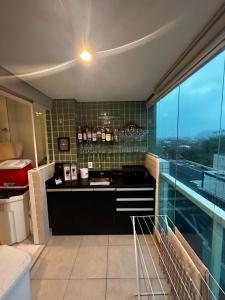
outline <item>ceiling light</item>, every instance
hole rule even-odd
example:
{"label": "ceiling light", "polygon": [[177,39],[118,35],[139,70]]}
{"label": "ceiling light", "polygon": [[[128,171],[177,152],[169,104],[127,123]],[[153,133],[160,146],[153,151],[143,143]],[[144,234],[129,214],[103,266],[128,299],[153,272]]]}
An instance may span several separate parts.
{"label": "ceiling light", "polygon": [[92,55],[87,50],[83,50],[85,51],[82,51],[80,55],[80,59],[86,62],[90,61],[92,59]]}

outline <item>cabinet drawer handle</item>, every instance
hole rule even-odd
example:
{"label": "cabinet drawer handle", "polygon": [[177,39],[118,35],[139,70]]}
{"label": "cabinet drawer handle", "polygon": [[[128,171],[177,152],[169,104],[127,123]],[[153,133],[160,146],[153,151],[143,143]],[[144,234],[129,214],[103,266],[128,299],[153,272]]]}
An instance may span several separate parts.
{"label": "cabinet drawer handle", "polygon": [[71,190],[72,192],[76,192],[89,191],[93,191],[93,188],[72,188]]}
{"label": "cabinet drawer handle", "polygon": [[96,191],[115,191],[115,188],[93,188],[95,192]]}
{"label": "cabinet drawer handle", "polygon": [[120,191],[152,191],[155,189],[152,187],[148,187],[150,188],[118,188],[115,190]]}
{"label": "cabinet drawer handle", "polygon": [[130,201],[128,202],[133,201],[147,201],[145,202],[150,201],[154,201],[154,198],[116,198],[116,201],[119,202],[126,202]]}
{"label": "cabinet drawer handle", "polygon": [[47,187],[46,191],[49,192],[70,192],[71,190],[71,188],[66,189],[66,188],[51,189],[48,189]]}
{"label": "cabinet drawer handle", "polygon": [[152,211],[155,209],[151,208],[116,208],[116,211],[121,212],[138,211]]}

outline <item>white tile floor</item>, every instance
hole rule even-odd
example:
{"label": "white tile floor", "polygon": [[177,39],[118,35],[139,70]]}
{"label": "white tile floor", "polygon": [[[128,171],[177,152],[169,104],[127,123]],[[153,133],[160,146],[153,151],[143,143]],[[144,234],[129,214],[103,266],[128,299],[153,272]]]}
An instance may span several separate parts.
{"label": "white tile floor", "polygon": [[14,244],[13,247],[15,247],[29,253],[31,255],[32,259],[31,264],[31,268],[34,265],[40,254],[43,251],[44,247],[43,245],[35,245],[33,242],[33,241],[32,237],[29,237],[23,241],[19,243]]}
{"label": "white tile floor", "polygon": [[[133,242],[133,235],[121,235],[119,236],[56,236],[52,238],[31,271],[31,278],[32,300],[117,300],[122,300],[137,299],[134,295],[136,291],[135,266]],[[152,238],[148,238],[152,256],[156,265],[159,276],[166,292],[171,291],[164,276],[160,270],[158,264],[158,253],[151,239]],[[151,284],[158,292],[160,289],[159,282],[157,278],[157,274],[152,263],[150,261],[147,267],[151,278]],[[165,299],[165,296],[156,296],[155,299]],[[151,297],[142,297],[142,299],[154,299]],[[144,289],[144,280],[142,279],[142,284]],[[173,298],[167,296],[168,300]]]}

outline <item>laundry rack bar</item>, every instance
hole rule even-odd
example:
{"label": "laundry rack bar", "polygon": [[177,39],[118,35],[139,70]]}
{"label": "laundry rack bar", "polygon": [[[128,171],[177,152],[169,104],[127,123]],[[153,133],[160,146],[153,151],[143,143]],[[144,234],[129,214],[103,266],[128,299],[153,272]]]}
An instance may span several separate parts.
{"label": "laundry rack bar", "polygon": [[[153,215],[146,216],[131,216],[133,231],[136,273],[137,285],[137,299],[140,300],[142,296],[149,296],[149,299],[156,299],[158,295],[164,296],[164,299],[168,299],[167,297],[169,293],[165,289],[156,267],[149,245],[149,236],[153,243],[151,244],[158,252],[160,264],[170,283],[171,289],[173,293],[174,299],[183,300],[192,300],[196,299],[203,300],[216,300],[218,299],[210,287],[212,283],[217,284],[222,294],[225,295],[224,291],[221,288],[212,275],[208,272],[210,281],[205,282],[205,276],[204,278],[200,272],[200,279],[204,286],[206,293],[203,293],[194,279],[190,275],[188,271],[184,267],[183,261],[181,259],[171,248],[167,242],[169,234],[167,234],[176,228],[176,227],[168,216],[162,215],[156,216],[157,223],[153,224]],[[154,270],[156,277],[153,277],[159,282],[160,290],[155,291],[151,283],[148,263],[151,262],[151,266]],[[142,292],[141,280],[144,279],[145,287],[147,291]],[[150,230],[151,226],[148,225],[152,223],[155,233],[153,237]],[[143,250],[143,249],[147,250],[147,257]],[[148,288],[147,290],[146,279],[148,284]],[[171,229],[169,226],[170,223]]]}
{"label": "laundry rack bar", "polygon": [[[157,296],[165,296],[165,299],[167,299],[166,295],[168,294],[164,291],[163,285],[159,277],[152,255],[150,255],[153,263],[154,268],[156,272],[158,281],[159,281],[161,289],[161,291],[154,291],[151,282],[148,272],[147,266],[145,260],[141,246],[140,240],[136,230],[136,222],[138,217],[136,216],[132,216],[131,218],[133,227],[133,231],[135,258],[136,273],[137,287],[137,294],[135,294],[138,300],[141,300],[142,295],[143,296],[149,296],[153,297],[154,300],[156,295]],[[147,276],[147,280],[149,284],[150,290],[150,291],[145,292],[141,292],[141,286],[140,281],[141,273],[140,266],[141,266],[143,265],[145,271]],[[141,236],[145,239],[144,235],[144,231],[143,230]],[[140,265],[139,256],[141,257],[141,263]],[[155,217],[153,216],[148,216],[151,217]],[[148,247],[147,243],[146,244]]]}

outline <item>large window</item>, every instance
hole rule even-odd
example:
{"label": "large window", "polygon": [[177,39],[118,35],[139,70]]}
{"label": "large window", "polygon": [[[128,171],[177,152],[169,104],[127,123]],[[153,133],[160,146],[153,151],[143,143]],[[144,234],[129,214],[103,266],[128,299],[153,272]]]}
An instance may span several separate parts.
{"label": "large window", "polygon": [[156,154],[170,162],[168,172],[179,180],[199,193],[217,205],[225,209],[225,112],[224,87],[224,71],[225,49],[165,96],[152,107],[149,110],[149,151]]}
{"label": "large window", "polygon": [[[174,89],[158,101],[154,106],[149,108],[148,116],[149,132],[149,140],[148,144],[149,152],[157,154],[160,158],[159,195],[159,214],[166,215],[182,233],[195,251],[212,273],[225,291],[225,282],[224,278],[225,270],[225,219],[224,215],[225,207],[225,89],[224,85],[225,77],[225,50],[218,54]],[[224,299],[222,295],[218,295],[218,299]]]}
{"label": "large window", "polygon": [[219,147],[220,125],[222,99],[225,52],[222,52],[180,85],[179,110],[179,127],[178,140],[179,144],[178,151],[178,159],[193,161],[206,166],[213,167],[214,155],[218,153]]}
{"label": "large window", "polygon": [[177,125],[178,105],[179,87],[178,87],[165,96],[157,105],[156,128],[156,147],[157,151],[160,155],[162,157],[166,159],[176,159],[177,131]]}

